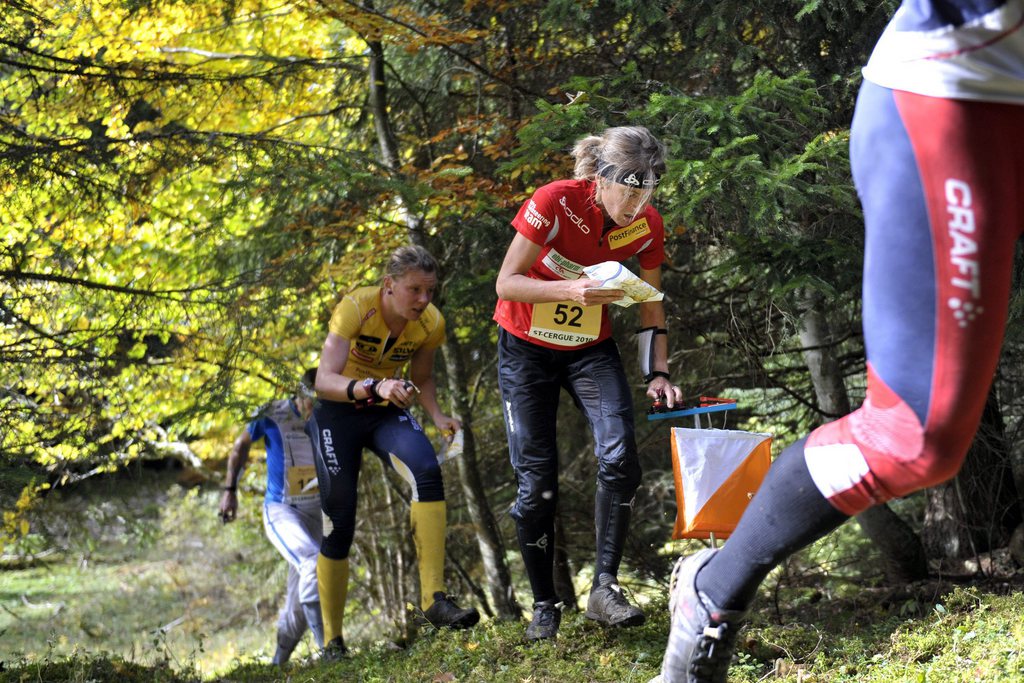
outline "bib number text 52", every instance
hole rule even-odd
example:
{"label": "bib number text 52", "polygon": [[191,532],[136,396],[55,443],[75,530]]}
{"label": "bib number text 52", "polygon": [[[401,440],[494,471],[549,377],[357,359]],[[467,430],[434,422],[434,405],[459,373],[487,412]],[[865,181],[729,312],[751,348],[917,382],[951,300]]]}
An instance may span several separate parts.
{"label": "bib number text 52", "polygon": [[583,306],[574,302],[564,301],[533,304],[533,311],[529,336],[557,345],[571,347],[594,341],[600,334],[603,306]]}

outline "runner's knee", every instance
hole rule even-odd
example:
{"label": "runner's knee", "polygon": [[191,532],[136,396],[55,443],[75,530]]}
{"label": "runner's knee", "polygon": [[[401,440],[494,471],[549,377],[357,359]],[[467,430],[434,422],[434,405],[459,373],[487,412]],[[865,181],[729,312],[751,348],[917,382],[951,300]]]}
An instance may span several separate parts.
{"label": "runner's knee", "polygon": [[439,470],[437,470],[436,475],[424,477],[418,477],[416,485],[417,495],[416,500],[420,502],[432,502],[445,500],[444,483]]}
{"label": "runner's knee", "polygon": [[539,482],[529,486],[521,486],[514,506],[511,512],[511,516],[518,521],[533,523],[554,517],[557,500],[557,486],[550,482]]}
{"label": "runner's knee", "polygon": [[331,522],[329,533],[325,534],[319,552],[330,559],[338,560],[347,558],[354,537],[355,523],[355,506],[325,506],[324,513]]}
{"label": "runner's knee", "polygon": [[634,454],[631,458],[624,453],[618,458],[607,458],[599,460],[599,469],[597,477],[599,485],[606,490],[631,495],[638,489],[642,478],[642,471],[638,459]]}
{"label": "runner's knee", "polygon": [[942,425],[929,425],[927,432],[911,409],[903,402],[897,400],[880,407],[869,401],[848,416],[820,427],[811,434],[805,446],[805,461],[819,491],[846,514],[855,515],[873,506],[949,480],[960,470],[971,438],[941,438],[937,435],[945,431]]}

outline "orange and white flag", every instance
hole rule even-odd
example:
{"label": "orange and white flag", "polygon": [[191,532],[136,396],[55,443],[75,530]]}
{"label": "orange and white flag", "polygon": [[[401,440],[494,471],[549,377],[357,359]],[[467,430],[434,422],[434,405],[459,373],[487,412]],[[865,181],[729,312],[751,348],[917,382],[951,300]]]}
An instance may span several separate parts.
{"label": "orange and white flag", "polygon": [[735,528],[744,510],[766,474],[771,461],[771,435],[734,430],[671,428],[671,446],[677,505],[677,516],[672,538],[709,538],[712,533],[717,538],[726,538]]}

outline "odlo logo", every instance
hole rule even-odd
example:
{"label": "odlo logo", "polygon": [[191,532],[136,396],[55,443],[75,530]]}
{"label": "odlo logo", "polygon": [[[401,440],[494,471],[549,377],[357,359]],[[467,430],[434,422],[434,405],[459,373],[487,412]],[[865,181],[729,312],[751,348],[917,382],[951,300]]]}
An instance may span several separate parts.
{"label": "odlo logo", "polygon": [[559,203],[562,207],[568,219],[580,229],[585,234],[590,234],[590,228],[584,224],[583,218],[574,213],[567,205],[566,198],[563,196],[559,198]]}

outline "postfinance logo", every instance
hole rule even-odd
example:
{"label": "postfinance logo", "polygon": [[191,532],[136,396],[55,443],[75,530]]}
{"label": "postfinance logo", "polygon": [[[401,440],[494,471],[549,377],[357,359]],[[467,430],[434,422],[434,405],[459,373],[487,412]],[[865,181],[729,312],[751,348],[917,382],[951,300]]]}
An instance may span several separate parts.
{"label": "postfinance logo", "polygon": [[609,233],[607,239],[609,248],[614,249],[623,247],[652,233],[646,218],[640,218],[640,219],[622,228]]}

